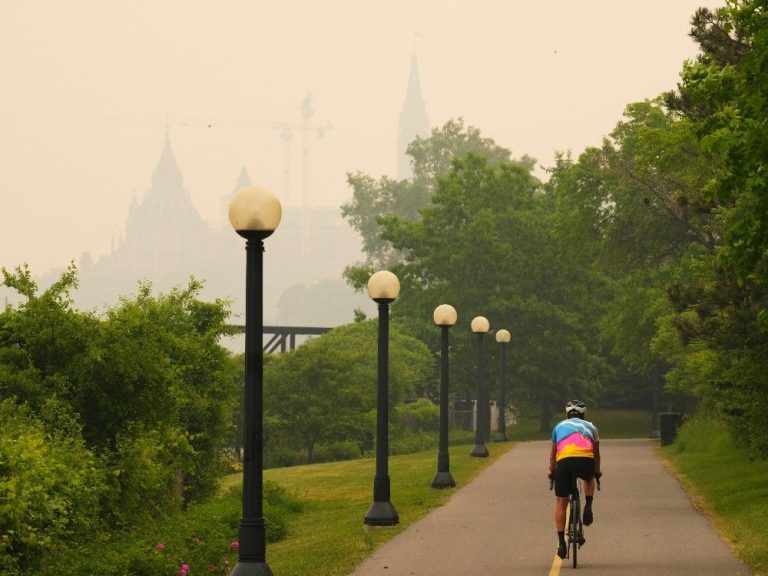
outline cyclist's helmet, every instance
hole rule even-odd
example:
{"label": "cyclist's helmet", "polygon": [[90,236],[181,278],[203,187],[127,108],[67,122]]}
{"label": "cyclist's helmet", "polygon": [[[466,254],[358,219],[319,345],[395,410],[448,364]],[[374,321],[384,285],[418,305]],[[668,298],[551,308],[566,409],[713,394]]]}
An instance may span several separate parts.
{"label": "cyclist's helmet", "polygon": [[569,417],[583,417],[586,413],[586,405],[578,400],[569,400],[566,405],[566,412]]}

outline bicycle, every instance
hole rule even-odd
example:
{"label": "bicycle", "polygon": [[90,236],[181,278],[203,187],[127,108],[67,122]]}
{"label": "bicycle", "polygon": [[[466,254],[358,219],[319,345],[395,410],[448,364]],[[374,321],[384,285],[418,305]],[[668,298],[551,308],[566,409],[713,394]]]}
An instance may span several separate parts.
{"label": "bicycle", "polygon": [[[565,559],[571,558],[573,568],[577,568],[578,562],[578,549],[585,543],[581,505],[581,480],[576,474],[572,474],[571,487],[569,496],[568,505],[569,514],[566,529],[566,555]],[[600,490],[600,478],[596,476],[597,489]],[[550,490],[552,490],[554,485],[554,478],[550,480]]]}

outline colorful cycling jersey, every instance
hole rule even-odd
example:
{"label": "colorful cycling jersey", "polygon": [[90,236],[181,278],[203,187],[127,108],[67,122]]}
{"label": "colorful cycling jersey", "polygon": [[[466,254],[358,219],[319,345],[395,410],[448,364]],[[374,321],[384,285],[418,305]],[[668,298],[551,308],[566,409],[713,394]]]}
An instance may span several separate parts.
{"label": "colorful cycling jersey", "polygon": [[552,433],[552,442],[556,444],[556,460],[558,461],[564,458],[575,457],[585,457],[594,458],[594,443],[599,442],[599,437],[597,428],[590,422],[577,418],[571,418],[562,421],[555,426]]}

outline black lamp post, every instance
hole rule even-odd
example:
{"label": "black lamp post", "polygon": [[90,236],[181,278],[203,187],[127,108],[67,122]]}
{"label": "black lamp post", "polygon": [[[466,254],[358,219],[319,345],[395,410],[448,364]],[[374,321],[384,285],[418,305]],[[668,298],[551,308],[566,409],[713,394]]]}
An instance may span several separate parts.
{"label": "black lamp post", "polygon": [[449,370],[449,329],[457,322],[457,312],[453,306],[446,304],[442,304],[435,309],[433,316],[434,323],[441,328],[441,356],[440,407],[440,430],[437,474],[430,485],[434,488],[442,488],[455,487],[455,481],[450,472],[448,444],[448,418]]}
{"label": "black lamp post", "polygon": [[494,439],[496,442],[509,441],[505,429],[506,384],[505,379],[506,353],[507,345],[511,339],[511,334],[507,329],[497,330],[495,337],[497,342],[501,344],[500,365],[499,388],[499,392],[497,400],[497,407],[498,417],[496,434]]}
{"label": "black lamp post", "polygon": [[655,364],[652,369],[651,373],[652,395],[651,422],[649,438],[660,438],[661,434],[659,430],[659,411],[658,407],[659,393],[659,368],[657,364]]}
{"label": "black lamp post", "polygon": [[485,391],[484,374],[483,347],[483,336],[490,328],[488,320],[482,316],[476,316],[471,323],[471,329],[477,336],[477,366],[476,389],[476,412],[475,435],[475,444],[470,452],[470,456],[475,457],[488,457],[489,453],[485,445],[486,436],[485,429],[485,412],[484,405],[488,404]]}
{"label": "black lamp post", "polygon": [[231,576],[267,576],[273,574],[266,561],[266,534],[263,513],[263,344],[263,240],[274,232],[281,220],[282,210],[279,200],[269,191],[259,187],[249,187],[241,190],[233,197],[229,209],[230,222],[237,233],[246,239],[245,389],[244,408],[243,514],[240,525],[239,538],[239,560]]}
{"label": "black lamp post", "polygon": [[371,276],[367,285],[369,297],[377,302],[379,314],[378,344],[377,395],[376,473],[374,481],[374,500],[364,518],[365,524],[375,526],[393,526],[399,524],[399,516],[390,500],[390,479],[388,473],[388,386],[389,305],[399,296],[400,284],[396,275],[388,271],[378,271]]}

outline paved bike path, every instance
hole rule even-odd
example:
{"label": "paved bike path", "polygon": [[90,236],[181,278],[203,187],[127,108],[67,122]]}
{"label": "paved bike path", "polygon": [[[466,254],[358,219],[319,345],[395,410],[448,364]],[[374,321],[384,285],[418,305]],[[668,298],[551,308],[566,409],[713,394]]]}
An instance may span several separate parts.
{"label": "paved bike path", "polygon": [[[465,486],[457,489],[448,502],[385,544],[355,570],[351,576],[553,576],[567,573],[572,567],[555,557],[554,496],[549,490],[546,477],[549,449],[548,442],[520,443]],[[579,570],[593,575],[616,576],[748,576],[750,572],[745,565],[736,559],[705,517],[697,512],[675,478],[670,475],[654,453],[654,442],[647,440],[605,440],[600,443],[604,470],[603,489],[595,497],[595,524],[586,529],[586,544],[579,550]],[[397,505],[396,495],[393,491],[393,503]]]}

